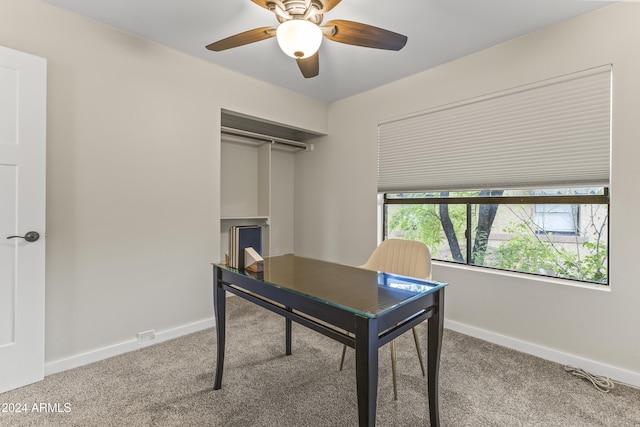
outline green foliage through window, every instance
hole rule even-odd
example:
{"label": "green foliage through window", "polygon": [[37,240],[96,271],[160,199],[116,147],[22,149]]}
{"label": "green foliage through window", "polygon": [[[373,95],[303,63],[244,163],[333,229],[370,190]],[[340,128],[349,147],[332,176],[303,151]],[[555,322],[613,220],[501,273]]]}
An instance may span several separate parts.
{"label": "green foliage through window", "polygon": [[[430,247],[433,259],[600,284],[608,284],[608,192],[599,190],[567,190],[555,199],[544,196],[525,197],[520,193],[515,199],[512,192],[495,190],[472,193],[458,193],[454,199],[447,192],[425,195],[396,195],[385,198],[385,236],[421,241]],[[467,224],[471,224],[471,229],[467,231]],[[520,203],[513,204],[514,199]]]}

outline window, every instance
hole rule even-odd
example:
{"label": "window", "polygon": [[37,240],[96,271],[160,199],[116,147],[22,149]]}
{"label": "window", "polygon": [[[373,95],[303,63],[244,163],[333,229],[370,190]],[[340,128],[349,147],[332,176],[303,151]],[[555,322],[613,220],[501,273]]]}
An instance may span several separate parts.
{"label": "window", "polygon": [[552,196],[545,192],[513,190],[489,190],[470,192],[398,193],[384,195],[384,238],[400,238],[422,241],[430,248],[433,259],[476,266],[600,284],[608,284],[608,215],[609,197],[607,188],[561,189]]}
{"label": "window", "polygon": [[[575,235],[580,233],[580,204],[537,204],[535,207],[535,224],[537,229],[536,233],[552,233],[555,235]],[[546,189],[532,192],[535,195],[543,196],[562,195],[567,194],[561,190]],[[588,193],[590,189],[583,189],[582,191],[578,190],[572,190],[576,192]]]}
{"label": "window", "polygon": [[551,204],[537,204],[535,207],[535,224],[537,233],[548,233],[574,235],[578,232],[577,226],[578,222],[578,216],[580,205],[575,205],[559,204],[555,205]]}
{"label": "window", "polygon": [[384,195],[384,236],[424,241],[429,246],[435,259],[481,267],[519,272],[608,285],[609,184],[610,180],[612,68],[609,64],[406,115],[381,122],[378,127],[378,192]]}

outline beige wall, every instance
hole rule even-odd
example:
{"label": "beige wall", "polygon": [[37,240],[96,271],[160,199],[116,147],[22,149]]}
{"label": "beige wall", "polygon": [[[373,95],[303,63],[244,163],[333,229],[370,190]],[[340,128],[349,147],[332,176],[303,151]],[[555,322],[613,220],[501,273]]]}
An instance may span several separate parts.
{"label": "beige wall", "polygon": [[154,329],[159,333],[212,318],[211,261],[219,261],[220,138],[219,131],[220,107],[323,133],[327,131],[327,105],[223,69],[35,0],[0,0],[0,45],[47,58],[48,64],[46,323],[46,363],[51,363],[134,340],[137,332]]}
{"label": "beige wall", "polygon": [[298,254],[354,264],[363,263],[376,245],[376,152],[377,124],[382,120],[612,62],[614,69],[610,252],[610,292],[563,285],[516,275],[502,275],[438,263],[434,266],[434,278],[448,282],[445,316],[450,326],[553,359],[578,361],[612,373],[618,379],[640,385],[640,341],[636,335],[640,322],[640,289],[637,278],[637,246],[640,236],[637,160],[640,156],[640,119],[640,54],[639,4],[621,3],[526,36],[331,105],[329,114],[330,134],[316,145],[316,157],[297,157],[296,172],[296,250]]}

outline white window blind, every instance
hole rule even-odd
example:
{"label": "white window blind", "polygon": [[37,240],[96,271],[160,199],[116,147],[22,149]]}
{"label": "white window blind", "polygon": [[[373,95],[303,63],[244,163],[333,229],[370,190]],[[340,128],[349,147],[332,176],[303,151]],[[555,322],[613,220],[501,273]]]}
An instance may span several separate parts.
{"label": "white window blind", "polygon": [[608,185],[610,172],[611,122],[611,65],[596,68],[437,108],[381,123],[378,128],[378,191],[383,192],[531,188]]}

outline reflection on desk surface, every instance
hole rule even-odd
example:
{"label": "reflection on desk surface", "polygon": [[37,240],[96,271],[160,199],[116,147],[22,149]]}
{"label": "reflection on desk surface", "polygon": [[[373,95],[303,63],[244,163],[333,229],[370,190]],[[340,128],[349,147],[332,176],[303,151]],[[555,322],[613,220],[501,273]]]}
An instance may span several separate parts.
{"label": "reflection on desk surface", "polygon": [[447,284],[392,274],[377,272],[356,267],[290,255],[266,257],[262,274],[228,269],[257,279],[268,285],[306,295],[311,298],[370,316],[376,316],[391,308],[405,303],[422,295],[436,291]]}

